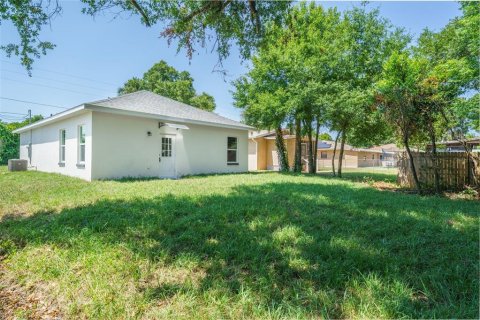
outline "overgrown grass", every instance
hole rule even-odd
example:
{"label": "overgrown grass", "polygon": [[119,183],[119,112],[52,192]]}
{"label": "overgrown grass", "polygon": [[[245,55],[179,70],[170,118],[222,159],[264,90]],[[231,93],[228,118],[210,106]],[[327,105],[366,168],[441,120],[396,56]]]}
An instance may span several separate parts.
{"label": "overgrown grass", "polygon": [[5,271],[3,276],[56,302],[66,318],[262,318],[478,318],[479,203],[378,191],[367,184],[323,176],[295,175],[272,173],[194,177],[178,180],[114,181],[87,182],[57,175],[37,172],[8,173],[0,169],[0,249],[6,257],[2,262]]}

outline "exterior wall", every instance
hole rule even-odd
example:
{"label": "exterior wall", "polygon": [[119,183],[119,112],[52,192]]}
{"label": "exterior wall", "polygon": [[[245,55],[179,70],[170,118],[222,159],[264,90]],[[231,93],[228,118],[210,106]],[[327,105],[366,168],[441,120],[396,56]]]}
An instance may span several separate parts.
{"label": "exterior wall", "polygon": [[[29,160],[29,147],[30,141],[32,142],[31,159],[30,165],[40,171],[58,173],[81,178],[87,180],[91,180],[92,140],[92,112],[86,111],[85,113],[40,127],[20,134],[20,158]],[[77,143],[78,125],[85,125],[86,134],[85,149],[85,166],[82,168],[77,166],[78,147]],[[65,129],[66,133],[65,152],[65,166],[59,166],[59,141],[60,129]]]}
{"label": "exterior wall", "polygon": [[251,139],[249,139],[248,142],[248,170],[250,171],[254,171],[258,170],[258,153],[257,146],[258,142]]}
{"label": "exterior wall", "polygon": [[275,144],[275,140],[271,139],[266,139],[266,155],[267,153],[266,160],[266,166],[267,170],[275,170],[275,171],[279,170],[279,167],[277,149]]}
{"label": "exterior wall", "polygon": [[290,167],[292,167],[294,165],[295,157],[295,139],[288,139],[284,141],[287,149],[288,161]]}
{"label": "exterior wall", "polygon": [[[93,179],[104,179],[126,177],[160,177],[160,167],[159,157],[161,150],[161,141],[160,134],[170,134],[175,137],[174,155],[175,159],[175,172],[172,176],[178,177],[191,174],[212,173],[246,172],[248,168],[248,130],[242,130],[187,124],[190,130],[178,130],[166,127],[158,128],[159,120],[137,117],[117,115],[98,112],[93,112],[93,134],[95,138],[93,146]],[[238,144],[237,155],[238,165],[227,165],[227,137],[237,137]],[[148,130],[153,135],[147,136]]]}
{"label": "exterior wall", "polygon": [[380,159],[380,154],[382,153],[364,152],[358,152],[358,166],[361,167],[367,167],[382,166],[382,163]]}
{"label": "exterior wall", "polygon": [[[317,150],[318,153],[317,158],[317,170],[323,168],[331,168],[333,155],[333,150]],[[344,153],[344,158],[342,162],[342,168],[358,168],[358,160],[357,151],[345,150]],[[338,159],[340,151],[337,149],[335,156],[335,166],[338,167]],[[327,158],[322,160],[321,156],[322,152],[327,154]]]}
{"label": "exterior wall", "polygon": [[[278,155],[276,146],[275,139],[265,139],[266,143],[266,170],[271,170],[278,171],[279,169]],[[295,148],[295,139],[285,139],[285,144],[287,151],[288,158],[288,162],[290,167],[294,164]]]}
{"label": "exterior wall", "polygon": [[248,142],[248,171],[264,170],[268,169],[267,168],[267,160],[266,139],[264,138],[261,137],[257,138],[250,138]]}

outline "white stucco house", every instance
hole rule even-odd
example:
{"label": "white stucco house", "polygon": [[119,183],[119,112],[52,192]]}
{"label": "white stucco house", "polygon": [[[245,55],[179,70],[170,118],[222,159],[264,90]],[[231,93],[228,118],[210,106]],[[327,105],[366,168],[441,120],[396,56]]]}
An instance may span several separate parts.
{"label": "white stucco house", "polygon": [[31,168],[41,171],[58,173],[81,178],[87,180],[129,177],[146,177],[177,178],[185,175],[207,173],[231,173],[248,171],[248,130],[252,128],[246,125],[147,91],[141,91],[133,93],[83,104],[13,131],[20,134],[20,158],[28,160]]}

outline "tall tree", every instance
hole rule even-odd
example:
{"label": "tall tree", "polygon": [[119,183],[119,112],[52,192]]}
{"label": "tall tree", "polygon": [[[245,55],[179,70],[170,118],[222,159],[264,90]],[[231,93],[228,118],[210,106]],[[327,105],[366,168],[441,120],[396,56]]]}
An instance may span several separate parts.
{"label": "tall tree", "polygon": [[337,29],[340,23],[340,14],[334,9],[326,10],[312,3],[308,4],[302,3],[292,9],[285,19],[285,26],[279,31],[283,40],[282,46],[284,61],[283,65],[288,81],[289,101],[293,115],[296,120],[297,134],[296,163],[295,167],[300,166],[299,161],[299,135],[308,137],[307,154],[308,169],[310,173],[316,172],[316,164],[318,136],[320,127],[325,118],[325,108],[331,99],[332,91],[331,83],[335,77],[335,62],[339,59],[335,59],[338,54],[336,39],[337,35]]}
{"label": "tall tree", "polygon": [[[222,0],[213,1],[205,0],[150,1],[142,0],[82,0],[85,6],[81,9],[82,13],[94,16],[102,13],[108,15],[116,16],[122,13],[139,17],[142,24],[148,27],[153,27],[160,23],[163,31],[159,34],[170,42],[175,39],[178,44],[177,50],[185,49],[189,59],[199,47],[205,47],[210,42],[218,54],[220,62],[228,55],[232,44],[238,45],[242,58],[248,58],[262,39],[265,24],[269,21],[280,22],[290,5],[290,1],[247,0],[240,1]],[[19,1],[15,0],[5,0],[0,2],[0,21],[10,21],[18,31],[20,42],[7,44],[1,47],[7,54],[19,56],[23,65],[30,71],[35,60],[56,46],[52,42],[39,39],[43,27],[50,25],[52,18],[57,16],[61,11],[61,2],[57,1],[44,2],[36,0]]]}
{"label": "tall tree", "polygon": [[365,120],[376,115],[371,110],[372,100],[372,86],[379,79],[383,64],[393,50],[397,50],[405,47],[409,40],[400,29],[394,29],[388,20],[381,18],[378,10],[367,11],[365,7],[360,7],[345,11],[342,30],[337,35],[342,53],[339,58],[341,62],[336,71],[339,75],[337,83],[337,97],[328,113],[332,129],[341,132],[338,176],[342,175],[342,165],[345,141],[352,135],[353,128],[373,122]]}
{"label": "tall tree", "polygon": [[141,90],[148,90],[161,95],[196,107],[204,110],[211,111],[215,110],[215,102],[213,97],[203,92],[199,95],[197,95],[193,86],[193,79],[187,71],[178,71],[163,60],[154,65],[145,73],[141,79],[135,77],[129,80],[118,90],[119,94],[123,94],[135,92]]}
{"label": "tall tree", "polygon": [[235,90],[233,94],[235,106],[242,109],[245,122],[258,128],[263,128],[274,129],[276,134],[276,144],[279,167],[280,171],[288,171],[289,167],[287,150],[283,138],[282,126],[285,122],[290,110],[288,103],[287,80],[283,71],[281,59],[281,50],[276,50],[273,46],[266,50],[260,50],[257,56],[252,59],[252,69],[244,76],[234,82]]}
{"label": "tall tree", "polygon": [[419,93],[417,84],[422,77],[425,70],[424,65],[421,61],[411,59],[408,53],[394,52],[386,62],[384,66],[381,79],[377,84],[377,94],[376,99],[379,109],[384,115],[389,123],[394,126],[397,134],[405,147],[408,156],[414,182],[417,190],[421,192],[421,187],[410,146],[411,139],[419,129],[420,125],[420,120],[418,116],[420,110],[416,102],[416,98]]}
{"label": "tall tree", "polygon": [[420,110],[419,115],[422,127],[431,144],[430,153],[433,162],[435,179],[435,190],[440,193],[436,140],[447,132],[451,134],[451,139],[457,139],[462,142],[471,161],[478,161],[472,156],[464,138],[469,130],[475,129],[475,122],[470,119],[480,118],[480,108],[474,104],[475,95],[469,100],[463,95],[479,92],[479,81],[478,74],[480,65],[478,57],[480,53],[480,35],[478,31],[480,27],[480,5],[471,3],[461,3],[462,16],[453,19],[437,34],[426,29],[421,35],[414,51],[416,58],[425,60],[428,65],[424,74],[424,78],[418,83],[419,93],[417,100]]}

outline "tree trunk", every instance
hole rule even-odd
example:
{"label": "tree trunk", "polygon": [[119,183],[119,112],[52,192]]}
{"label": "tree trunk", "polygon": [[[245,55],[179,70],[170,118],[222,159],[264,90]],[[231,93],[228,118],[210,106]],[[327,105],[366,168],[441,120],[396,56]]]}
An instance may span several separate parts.
{"label": "tree trunk", "polygon": [[438,158],[436,144],[436,138],[434,129],[432,125],[430,123],[429,128],[429,135],[431,140],[432,146],[432,153],[431,153],[433,165],[434,173],[435,194],[440,194],[440,181],[438,165]]}
{"label": "tree trunk", "polygon": [[320,122],[318,117],[317,116],[316,122],[315,141],[313,148],[314,150],[314,173],[318,172],[317,171],[317,167],[318,149],[318,141],[320,126]]}
{"label": "tree trunk", "polygon": [[302,170],[301,146],[302,142],[302,137],[301,120],[298,116],[295,120],[295,135],[296,133],[295,142],[295,153],[294,166],[293,171],[296,172],[301,172]]}
{"label": "tree trunk", "polygon": [[288,156],[283,137],[283,133],[281,127],[279,126],[275,129],[276,135],[276,140],[275,138],[279,165],[279,170],[283,172],[289,172]]}
{"label": "tree trunk", "polygon": [[404,143],[407,153],[409,157],[410,166],[412,171],[412,176],[413,174],[414,181],[416,188],[419,193],[421,192],[421,188],[419,180],[417,175],[416,168],[415,168],[413,156],[410,149],[408,141],[408,138],[404,137]]}
{"label": "tree trunk", "polygon": [[310,122],[308,124],[305,120],[304,127],[307,134],[308,140],[307,153],[308,151],[308,173],[314,173],[314,163],[312,145],[313,141],[312,136],[312,121],[308,121]]}
{"label": "tree trunk", "polygon": [[337,133],[334,145],[334,147],[332,159],[332,170],[333,176],[336,176],[335,167],[335,162],[334,164],[336,153],[337,145],[339,137],[340,137],[341,131],[337,131],[339,132]]}
{"label": "tree trunk", "polygon": [[338,173],[338,177],[342,178],[342,167],[344,151],[344,148],[346,137],[345,129],[343,129],[342,132],[341,140],[341,144],[339,156],[339,165],[337,173]]}

